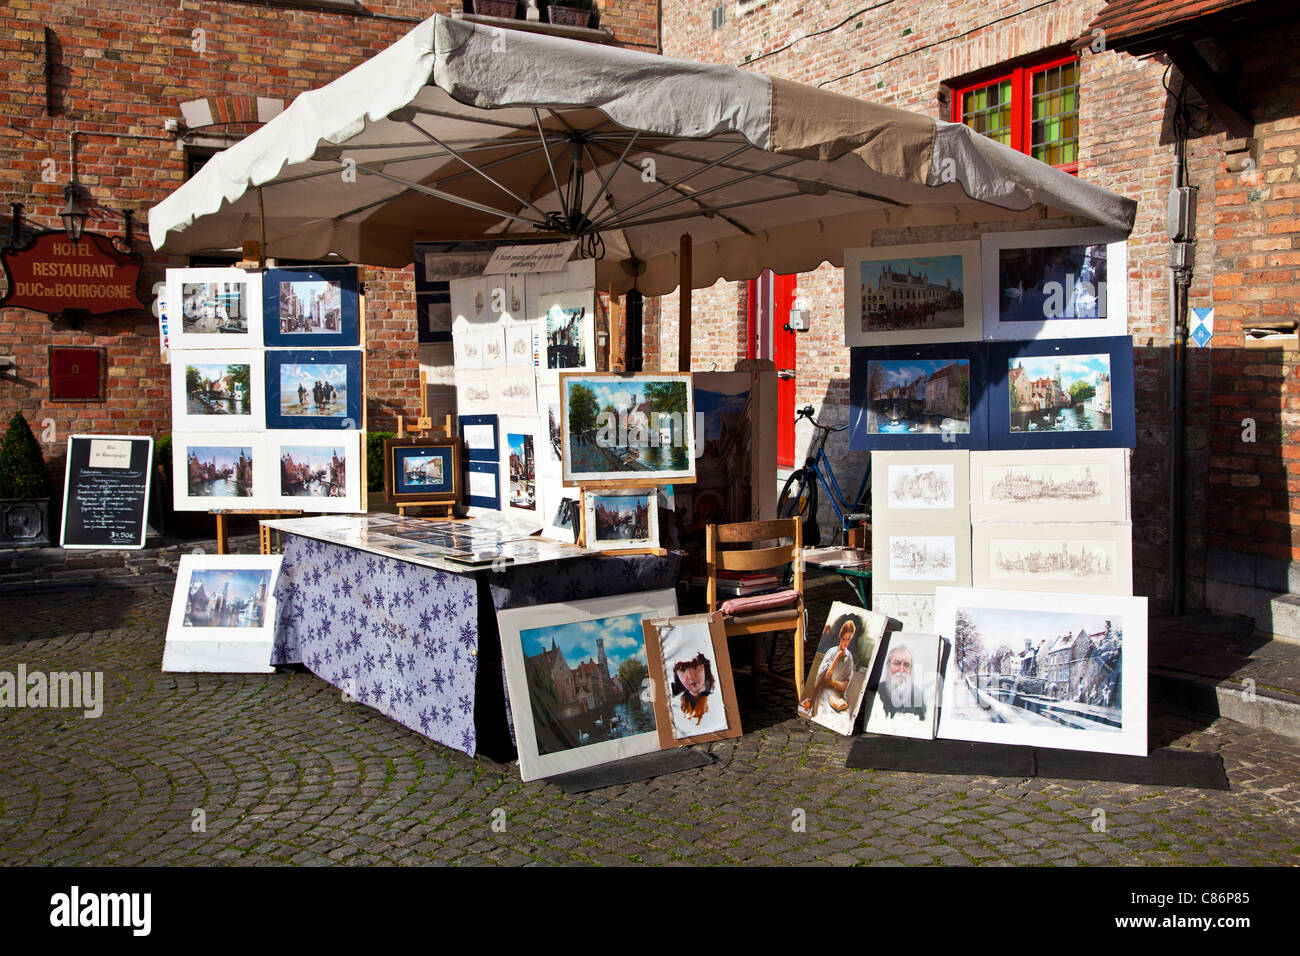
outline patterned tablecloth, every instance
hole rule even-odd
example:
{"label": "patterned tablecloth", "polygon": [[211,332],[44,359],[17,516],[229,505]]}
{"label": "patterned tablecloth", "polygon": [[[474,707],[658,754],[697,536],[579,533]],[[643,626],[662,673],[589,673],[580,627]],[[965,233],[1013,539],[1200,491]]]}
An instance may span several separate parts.
{"label": "patterned tablecloth", "polygon": [[[679,556],[603,556],[521,566],[500,572],[451,573],[289,533],[275,593],[278,611],[273,664],[302,663],[315,674],[406,727],[473,757],[479,745],[474,713],[481,640],[485,656],[494,663],[501,659],[494,614],[480,617],[480,602],[497,610],[670,587],[676,583]],[[492,634],[480,633],[490,620]]]}

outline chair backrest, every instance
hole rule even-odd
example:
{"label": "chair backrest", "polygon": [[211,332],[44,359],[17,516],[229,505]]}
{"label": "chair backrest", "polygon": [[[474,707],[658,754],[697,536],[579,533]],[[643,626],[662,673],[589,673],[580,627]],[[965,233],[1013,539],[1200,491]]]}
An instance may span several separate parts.
{"label": "chair backrest", "polygon": [[[792,564],[794,573],[793,587],[803,595],[802,519],[795,517],[756,522],[743,522],[723,525],[709,524],[706,528],[707,599],[710,611],[716,609],[717,587],[717,575],[719,571],[759,571]],[[791,538],[792,544],[760,548],[722,550],[717,545],[763,542]]]}

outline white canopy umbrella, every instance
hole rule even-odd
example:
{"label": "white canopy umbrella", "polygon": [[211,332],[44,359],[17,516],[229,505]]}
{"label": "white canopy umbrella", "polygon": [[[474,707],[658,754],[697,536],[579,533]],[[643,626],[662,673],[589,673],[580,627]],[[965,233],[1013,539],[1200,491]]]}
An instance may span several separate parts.
{"label": "white canopy umbrella", "polygon": [[1129,233],[1137,204],[976,134],[968,128],[731,67],[708,65],[434,16],[375,57],[320,89],[304,93],[268,125],[221,153],[150,212],[150,232],[154,247],[176,255],[231,248],[264,232],[266,256],[319,260],[332,253],[356,263],[400,268],[412,261],[413,242],[581,240],[585,254],[599,256],[597,283],[623,292],[635,282],[646,295],[664,294],[679,286],[678,249],[683,232],[693,237],[690,286],[751,278],[767,267],[782,273],[810,271],[826,260],[841,266],[843,248],[869,245],[872,229],[1067,216]]}

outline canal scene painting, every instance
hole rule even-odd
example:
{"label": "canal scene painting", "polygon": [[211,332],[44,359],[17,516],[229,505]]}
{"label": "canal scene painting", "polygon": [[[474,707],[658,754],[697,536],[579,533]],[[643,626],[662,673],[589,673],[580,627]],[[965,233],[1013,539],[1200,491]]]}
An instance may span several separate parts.
{"label": "canal scene painting", "polygon": [[607,493],[587,492],[585,496],[587,547],[598,550],[606,550],[658,546],[657,489],[651,488],[641,491],[634,490]]}
{"label": "canal scene painting", "polygon": [[181,282],[181,315],[183,332],[194,334],[243,335],[249,332],[246,284],[240,282],[213,281],[209,282]]}
{"label": "canal scene painting", "polygon": [[196,568],[190,576],[183,618],[183,627],[262,628],[267,622],[266,608],[273,573],[267,569],[206,570]]}
{"label": "canal scene painting", "polygon": [[347,481],[346,468],[346,449],[342,446],[314,445],[287,445],[280,447],[281,495],[287,497],[330,498],[341,498],[346,496]]}
{"label": "canal scene painting", "polygon": [[627,377],[573,375],[561,377],[564,478],[566,484],[581,481],[614,480],[625,477],[648,479],[695,476],[694,435],[694,408],[689,376],[660,374]]}
{"label": "canal scene painting", "polygon": [[1000,295],[999,322],[1041,322],[1045,320],[1105,318],[1106,314],[1107,244],[1088,244],[1021,248],[1003,248],[998,253],[998,276]]}
{"label": "canal scene painting", "polygon": [[280,414],[286,416],[323,416],[343,418],[347,416],[347,390],[348,366],[341,364],[287,364],[279,367]]}
{"label": "canal scene painting", "polygon": [[252,497],[253,491],[254,453],[251,445],[192,445],[187,448],[187,492],[190,497],[221,498]]}
{"label": "canal scene painting", "polygon": [[1008,390],[1011,433],[1111,431],[1112,423],[1110,354],[1101,353],[1014,358],[1009,365]]}
{"label": "canal scene painting", "polygon": [[251,365],[243,363],[196,363],[185,363],[184,371],[186,416],[249,416],[252,410]]}
{"label": "canal scene painting", "polygon": [[867,433],[875,435],[916,435],[969,434],[971,413],[971,372],[969,359],[879,359],[868,362],[866,399],[867,409]]}
{"label": "canal scene painting", "polygon": [[941,737],[1102,750],[1119,753],[1145,753],[1145,598],[1101,597],[1054,593],[1036,595],[988,589],[939,589],[936,606],[935,628],[952,637],[952,658],[947,672],[939,732]]}
{"label": "canal scene painting", "polygon": [[649,676],[640,612],[522,630],[520,636],[526,671],[529,703],[538,754],[546,755],[645,733],[654,733],[656,726],[652,703],[642,695]]}

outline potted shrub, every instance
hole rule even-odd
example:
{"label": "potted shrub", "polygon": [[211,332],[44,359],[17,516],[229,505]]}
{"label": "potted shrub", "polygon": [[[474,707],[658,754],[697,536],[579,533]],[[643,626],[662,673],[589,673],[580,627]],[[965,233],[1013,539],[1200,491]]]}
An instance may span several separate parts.
{"label": "potted shrub", "polygon": [[52,541],[49,515],[52,490],[39,445],[21,413],[14,413],[0,447],[0,545],[50,545]]}
{"label": "potted shrub", "polygon": [[565,0],[562,4],[550,3],[547,8],[548,20],[553,24],[582,27],[589,27],[595,8],[594,0]]}
{"label": "potted shrub", "polygon": [[473,11],[477,15],[514,19],[517,13],[517,0],[473,0]]}

